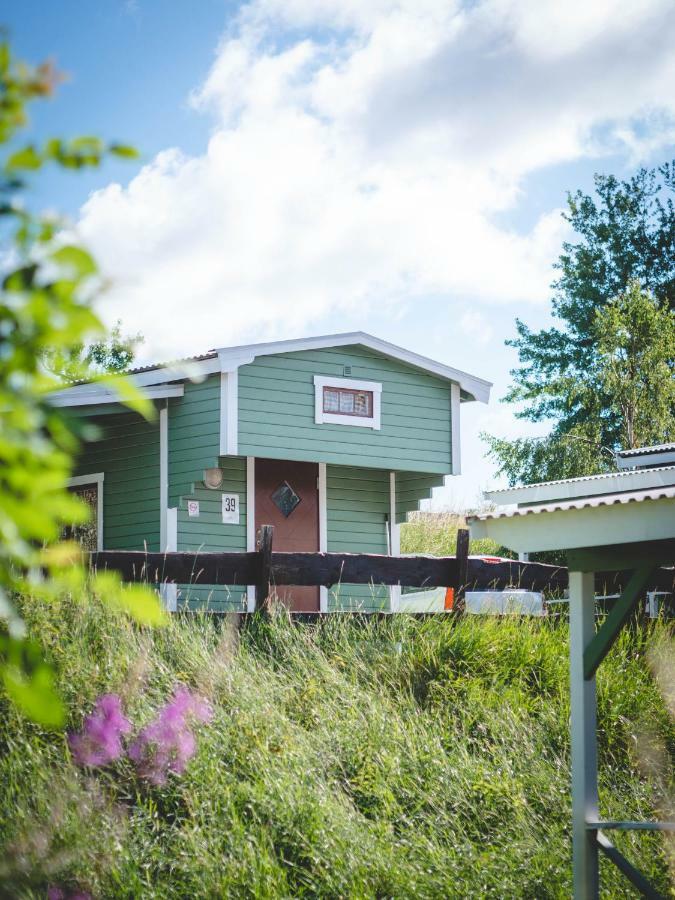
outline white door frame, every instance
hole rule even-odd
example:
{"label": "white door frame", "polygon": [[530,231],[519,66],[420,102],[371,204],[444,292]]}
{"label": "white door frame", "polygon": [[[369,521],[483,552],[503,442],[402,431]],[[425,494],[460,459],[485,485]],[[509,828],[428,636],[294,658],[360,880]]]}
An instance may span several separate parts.
{"label": "white door frame", "polygon": [[103,515],[104,511],[103,496],[104,472],[95,473],[78,476],[74,476],[68,479],[67,487],[75,487],[97,484],[97,551],[103,551],[103,538],[104,534],[103,523]]}

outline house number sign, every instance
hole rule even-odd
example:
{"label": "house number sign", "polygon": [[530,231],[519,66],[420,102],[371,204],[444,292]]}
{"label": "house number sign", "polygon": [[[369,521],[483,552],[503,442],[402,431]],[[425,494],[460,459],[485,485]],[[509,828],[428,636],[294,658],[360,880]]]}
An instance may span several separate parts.
{"label": "house number sign", "polygon": [[239,524],[239,494],[222,494],[222,521],[226,524]]}

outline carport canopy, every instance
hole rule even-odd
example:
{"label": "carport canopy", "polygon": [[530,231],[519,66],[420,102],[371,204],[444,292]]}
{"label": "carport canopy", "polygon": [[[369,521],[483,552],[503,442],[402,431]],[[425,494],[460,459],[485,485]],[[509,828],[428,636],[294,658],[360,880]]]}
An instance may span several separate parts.
{"label": "carport canopy", "polygon": [[[601,820],[598,809],[596,717],[597,706],[595,672],[642,598],[657,567],[675,565],[675,466],[658,466],[658,453],[652,468],[513,488],[485,495],[495,502],[510,504],[492,512],[468,518],[472,538],[488,537],[513,550],[523,552],[566,550],[569,570],[573,873],[574,897],[578,900],[595,900],[599,894],[598,852],[602,850],[644,896],[659,896],[644,876],[612,844],[604,832],[615,829],[675,831],[674,822],[610,822]],[[595,620],[594,574],[598,571],[633,570],[620,598],[597,630]]]}

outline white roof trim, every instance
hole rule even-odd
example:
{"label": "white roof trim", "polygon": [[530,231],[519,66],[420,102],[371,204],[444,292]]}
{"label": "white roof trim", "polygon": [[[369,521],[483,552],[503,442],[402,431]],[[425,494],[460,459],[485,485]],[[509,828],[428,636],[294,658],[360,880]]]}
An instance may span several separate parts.
{"label": "white roof trim", "polygon": [[[122,402],[118,393],[107,389],[103,389],[95,384],[88,384],[59,391],[49,395],[48,400],[51,405],[57,407],[74,407],[118,403]],[[175,385],[160,385],[139,389],[144,398],[151,400],[183,396],[185,387],[181,384]],[[81,387],[88,390],[76,390]]]}
{"label": "white roof trim", "polygon": [[224,372],[251,362],[257,357],[268,355],[353,345],[363,346],[459,385],[473,399],[487,403],[492,385],[490,382],[405,349],[360,331],[341,334],[336,334],[289,340],[246,345],[228,348],[220,348],[216,350]]}
{"label": "white roof trim", "polygon": [[665,486],[675,485],[675,466],[618,472],[565,480],[555,481],[485,492],[485,497],[495,504],[534,504],[568,500],[600,494],[604,495]]}
{"label": "white roof trim", "polygon": [[[231,372],[261,356],[307,350],[354,345],[360,345],[456,384],[472,399],[488,403],[492,384],[488,381],[407,350],[363,332],[347,333],[237,346],[217,349],[215,357],[199,360],[186,360],[125,376],[130,382],[138,387],[144,387],[182,380],[201,380],[211,374],[222,372]],[[90,382],[68,388],[58,392],[58,396],[74,397],[91,392],[95,385]],[[81,405],[75,402],[66,405]]]}

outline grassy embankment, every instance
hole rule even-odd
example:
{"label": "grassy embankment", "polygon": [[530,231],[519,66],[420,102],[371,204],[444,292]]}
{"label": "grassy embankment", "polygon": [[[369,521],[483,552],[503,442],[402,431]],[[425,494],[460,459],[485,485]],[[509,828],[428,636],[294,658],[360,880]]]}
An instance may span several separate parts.
{"label": "grassy embankment", "polygon": [[[21,718],[0,693],[0,880],[6,897],[44,897],[48,884],[87,890],[94,897],[446,897],[553,898],[570,896],[569,773],[566,627],[545,622],[394,618],[370,623],[337,615],[321,625],[294,627],[283,617],[249,625],[239,634],[205,617],[178,618],[152,633],[91,602],[82,606],[66,598],[50,607],[24,604],[30,628],[53,662],[74,729],[102,692],[118,692],[135,727],[145,724],[180,681],[210,698],[216,715],[198,731],[198,749],[185,774],[160,787],[147,787],[125,759],[90,773],[73,765],[64,735],[45,732]],[[607,817],[646,818],[665,814],[675,748],[675,727],[649,668],[672,653],[673,636],[664,623],[623,635],[598,675],[602,810]],[[624,852],[668,892],[667,849],[662,836],[636,833],[616,837]],[[621,874],[603,862],[604,897],[633,897]]]}
{"label": "grassy embankment", "polygon": [[[428,513],[423,512],[411,514],[407,523],[401,527],[401,553],[427,553],[439,556],[455,555],[457,533],[458,529],[466,527],[466,518],[460,513],[451,512],[443,513]],[[514,557],[514,554],[490,539],[475,539],[470,541],[470,555],[497,555]]]}
{"label": "grassy embankment", "polygon": [[[126,761],[91,775],[72,765],[64,736],[45,733],[21,719],[3,700],[0,713],[0,853],[6,896],[43,896],[47,883],[87,888],[94,897],[311,896],[334,897],[569,897],[569,809],[566,632],[545,622],[414,620],[406,618],[362,624],[338,616],[322,627],[292,627],[284,619],[246,629],[236,650],[231,632],[206,619],[178,620],[151,634],[96,606],[64,602],[29,614],[32,632],[41,638],[55,664],[75,728],[100,693],[119,691],[131,720],[143,725],[180,680],[212,698],[216,718],[199,733],[199,749],[184,775],[162,788],[143,787]],[[603,812],[610,817],[649,817],[658,812],[667,790],[666,760],[675,747],[675,733],[645,660],[646,633],[625,634],[599,676]],[[667,891],[664,845],[661,836],[631,834],[621,840],[624,850]],[[603,865],[606,897],[632,896],[617,872]],[[655,627],[650,644],[665,653],[669,643],[665,626]]]}

